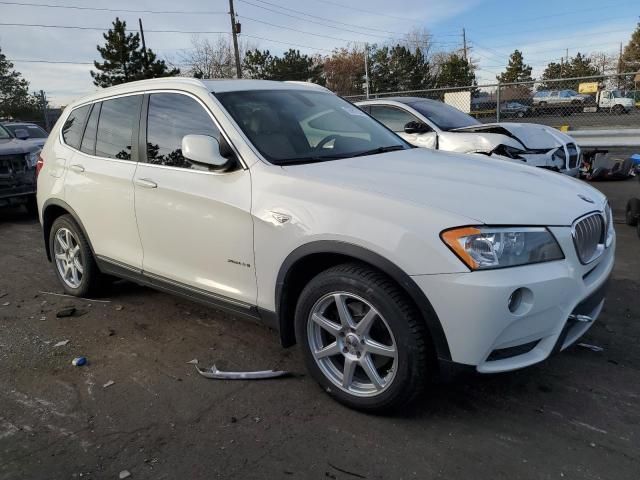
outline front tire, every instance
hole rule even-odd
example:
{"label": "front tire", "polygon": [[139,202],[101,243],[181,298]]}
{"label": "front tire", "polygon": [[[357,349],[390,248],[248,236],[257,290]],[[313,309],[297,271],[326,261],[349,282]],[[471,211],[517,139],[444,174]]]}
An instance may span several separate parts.
{"label": "front tire", "polygon": [[53,223],[49,237],[49,244],[54,270],[66,293],[76,296],[85,296],[98,293],[102,282],[102,275],[97,266],[88,242],[81,229],[70,214],[59,216]]}
{"label": "front tire", "polygon": [[308,370],[320,385],[336,400],[352,408],[372,412],[396,410],[413,400],[421,391],[432,373],[429,364],[432,353],[425,326],[419,314],[403,292],[384,275],[362,264],[348,263],[331,268],[319,274],[309,282],[300,295],[295,314],[297,342],[301,345]]}

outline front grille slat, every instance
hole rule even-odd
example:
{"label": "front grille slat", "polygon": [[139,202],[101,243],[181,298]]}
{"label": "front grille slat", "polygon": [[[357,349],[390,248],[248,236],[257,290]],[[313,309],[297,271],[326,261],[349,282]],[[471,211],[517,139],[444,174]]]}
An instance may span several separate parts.
{"label": "front grille slat", "polygon": [[595,260],[600,254],[604,247],[606,222],[602,214],[598,213],[594,213],[587,216],[578,221],[574,226],[573,233],[576,250],[581,262],[585,264]]}

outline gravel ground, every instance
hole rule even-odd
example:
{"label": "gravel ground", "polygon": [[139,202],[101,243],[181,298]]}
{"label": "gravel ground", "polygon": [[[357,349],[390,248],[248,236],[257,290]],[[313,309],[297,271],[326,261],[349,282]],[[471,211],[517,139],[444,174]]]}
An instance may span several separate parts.
{"label": "gravel ground", "polygon": [[[401,415],[380,418],[351,411],[332,401],[305,373],[298,349],[281,350],[276,334],[261,326],[189,302],[126,282],[117,283],[107,297],[94,300],[81,300],[40,293],[62,292],[45,257],[39,225],[18,209],[0,212],[0,479],[118,478],[119,472],[128,469],[134,479],[216,478],[419,479],[638,479],[640,474],[640,334],[638,294],[640,285],[640,242],[634,230],[621,223],[625,201],[631,196],[640,196],[640,185],[636,180],[595,185],[610,196],[617,220],[618,252],[608,300],[601,318],[583,339],[605,349],[598,353],[575,346],[535,367],[507,374],[469,378],[449,385],[434,385],[418,403]],[[234,382],[203,379],[185,362],[195,358],[207,366],[215,361],[220,369],[288,369],[297,374],[290,378],[258,382]],[[67,306],[74,306],[82,316],[56,319],[56,312]],[[73,368],[71,360],[78,355],[88,356],[89,366]]]}

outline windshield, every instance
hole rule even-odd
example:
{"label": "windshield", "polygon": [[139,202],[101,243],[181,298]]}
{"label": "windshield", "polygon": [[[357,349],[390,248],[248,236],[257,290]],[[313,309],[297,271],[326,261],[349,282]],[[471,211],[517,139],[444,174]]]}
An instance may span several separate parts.
{"label": "windshield", "polygon": [[0,139],[7,139],[12,138],[12,136],[1,124],[0,126]]}
{"label": "windshield", "polygon": [[9,130],[15,135],[17,130],[24,130],[28,132],[29,138],[45,138],[49,135],[43,129],[36,125],[22,125],[16,124],[18,125],[6,125],[5,127]]}
{"label": "windshield", "polygon": [[373,154],[391,150],[412,148],[407,143],[356,107],[337,96],[329,93],[303,90],[256,90],[219,93],[215,95],[253,144],[266,159],[275,164],[304,163]]}
{"label": "windshield", "polygon": [[478,120],[463,112],[442,102],[432,101],[417,101],[409,105],[423,115],[443,131],[481,124]]}
{"label": "windshield", "polygon": [[615,90],[611,92],[611,96],[614,98],[624,98],[624,96],[620,91],[616,90]]}

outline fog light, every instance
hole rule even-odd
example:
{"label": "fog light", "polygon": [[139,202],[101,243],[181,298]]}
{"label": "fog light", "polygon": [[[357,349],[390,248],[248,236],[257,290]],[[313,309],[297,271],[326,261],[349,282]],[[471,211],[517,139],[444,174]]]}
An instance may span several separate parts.
{"label": "fog light", "polygon": [[513,291],[508,300],[507,306],[509,310],[512,314],[518,315],[522,315],[529,312],[532,306],[533,302],[533,293],[527,288],[522,287]]}
{"label": "fog light", "polygon": [[522,302],[522,289],[520,288],[514,291],[509,298],[508,303],[508,308],[510,312],[515,313],[518,309],[520,306]]}

